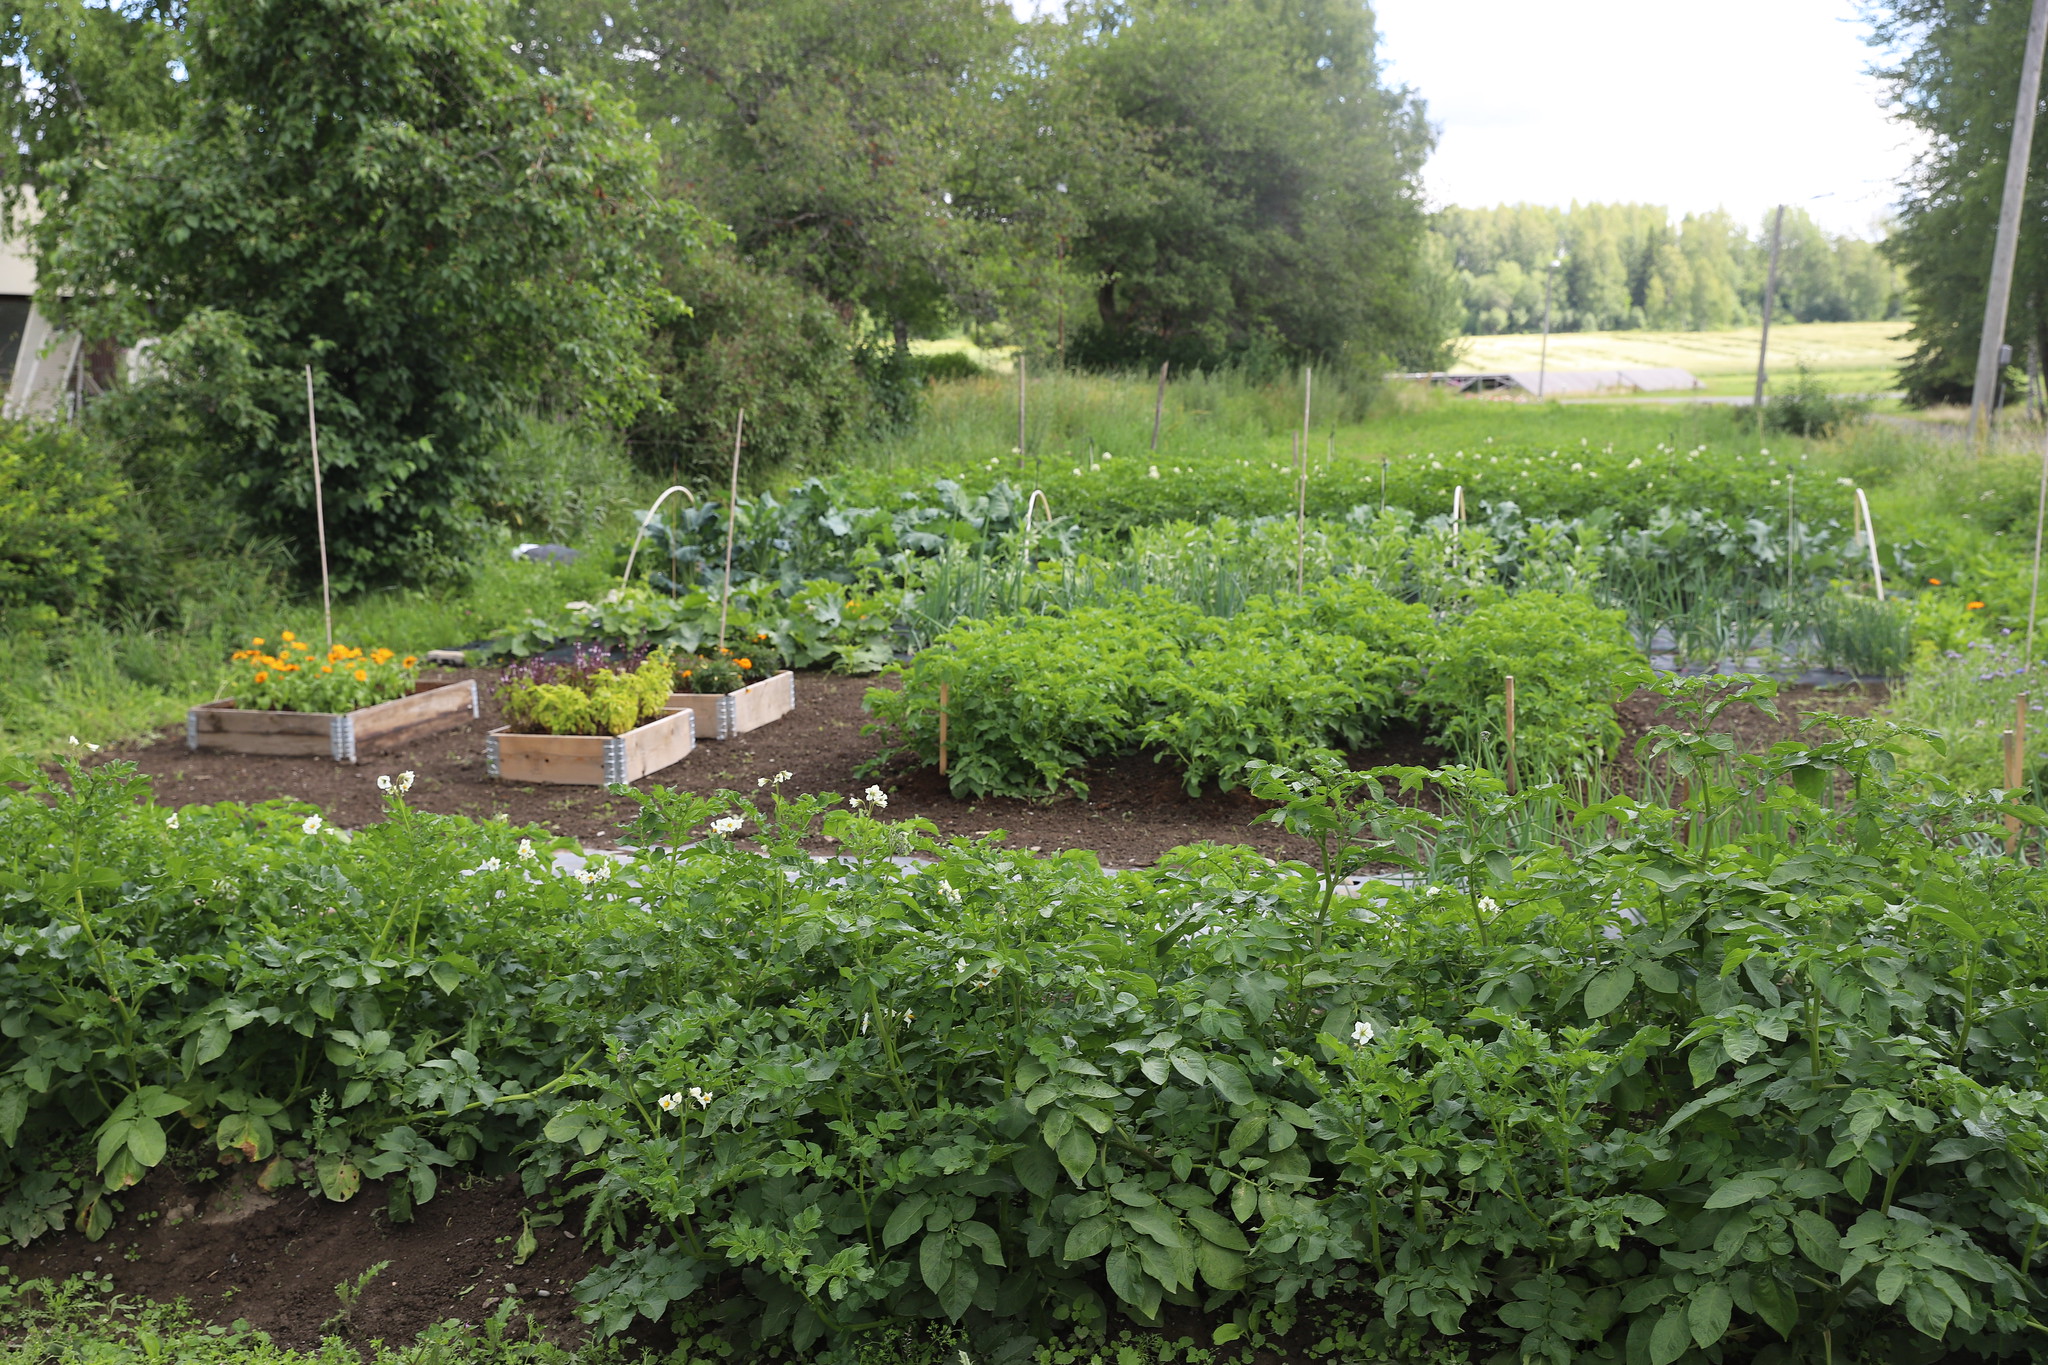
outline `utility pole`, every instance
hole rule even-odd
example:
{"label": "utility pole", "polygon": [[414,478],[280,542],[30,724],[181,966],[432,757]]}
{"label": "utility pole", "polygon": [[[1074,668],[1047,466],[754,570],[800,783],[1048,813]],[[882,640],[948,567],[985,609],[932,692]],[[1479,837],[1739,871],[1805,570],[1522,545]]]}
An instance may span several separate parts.
{"label": "utility pole", "polygon": [[2021,214],[2041,82],[2044,40],[2048,40],[2048,0],[2034,0],[2021,69],[2013,131],[2008,159],[1972,395],[1970,421],[1972,453],[1983,450],[1988,437],[2015,262]]}
{"label": "utility pole", "polygon": [[1539,381],[1536,395],[1539,399],[1544,396],[1547,380],[1547,344],[1551,323],[1551,307],[1552,287],[1556,272],[1561,264],[1561,258],[1554,257],[1546,271],[1544,305],[1543,331],[1539,359]]}
{"label": "utility pole", "polygon": [[1760,348],[1753,400],[1760,441],[1762,436],[1767,364],[1768,339],[1779,269],[1782,225],[1785,206],[1781,204],[1776,209],[1773,222],[1767,279],[1762,304]]}

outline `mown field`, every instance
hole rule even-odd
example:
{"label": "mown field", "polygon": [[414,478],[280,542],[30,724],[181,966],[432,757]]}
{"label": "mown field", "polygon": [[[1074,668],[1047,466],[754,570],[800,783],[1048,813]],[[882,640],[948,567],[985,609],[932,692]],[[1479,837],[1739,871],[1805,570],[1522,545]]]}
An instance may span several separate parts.
{"label": "mown field", "polygon": [[[570,1283],[421,1299],[452,1322],[405,1359],[1159,1361],[1843,1361],[2028,1359],[2036,1344],[2047,1199],[2040,765],[2008,791],[1999,736],[2038,688],[2024,641],[2037,464],[2025,454],[1979,459],[1879,424],[1768,434],[1720,409],[1504,405],[1324,384],[1304,464],[1293,463],[1300,388],[1217,376],[1171,384],[1155,454],[1149,382],[1066,376],[1033,387],[1019,450],[1012,384],[998,377],[935,388],[921,423],[844,469],[750,494],[732,527],[714,500],[663,508],[618,593],[637,494],[591,510],[569,567],[486,557],[464,589],[348,600],[336,623],[351,644],[535,660],[573,646],[640,671],[705,661],[723,624],[766,667],[870,676],[871,774],[835,787],[766,771],[613,788],[627,859],[558,860],[544,805],[510,820],[437,811],[401,747],[362,769],[351,813],[141,779],[117,745],[250,678],[231,646],[320,635],[318,604],[274,589],[221,596],[190,632],[77,622],[15,649],[0,808],[0,1257],[17,1266],[90,1264],[93,1245],[148,1246],[140,1222],[223,1179],[302,1206],[377,1207],[390,1244],[490,1182],[517,1181],[521,1227],[582,1257]],[[1286,834],[1279,859],[1223,835],[1111,872],[1082,844],[1056,854],[902,815],[890,793],[914,785],[925,801],[1077,810],[1130,763],[1154,765],[1189,801]],[[195,1316],[107,1305],[129,1262],[107,1259],[112,1285],[0,1285],[1,1352],[281,1361],[194,1272]],[[1877,715],[1771,717],[1779,684],[1713,669],[1887,684]],[[375,1358],[375,1277],[342,1283],[321,1359]],[[1882,597],[1848,519],[1859,487],[1876,518]],[[1615,708],[1642,687],[1665,707],[1627,743]],[[529,1309],[550,1340],[511,1346]],[[719,600],[729,530],[737,589]]]}
{"label": "mown field", "polygon": [[[1673,366],[1689,370],[1704,383],[1708,395],[1752,395],[1761,332],[1759,326],[1707,332],[1625,331],[1551,334],[1548,345],[1549,365],[1559,370]],[[1911,350],[1903,338],[1909,324],[1904,320],[1834,323],[1774,323],[1770,336],[1770,377],[1782,386],[1795,378],[1801,365],[1836,392],[1883,396],[1897,388],[1896,368]],[[1468,336],[1460,343],[1459,369],[1536,369],[1543,342],[1539,335]]]}

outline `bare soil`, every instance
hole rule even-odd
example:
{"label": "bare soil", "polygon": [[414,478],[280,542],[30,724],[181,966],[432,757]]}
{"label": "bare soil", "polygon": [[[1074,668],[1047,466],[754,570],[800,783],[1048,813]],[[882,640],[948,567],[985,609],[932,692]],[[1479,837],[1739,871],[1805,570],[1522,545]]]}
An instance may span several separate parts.
{"label": "bare soil", "polygon": [[[1038,803],[1011,799],[955,800],[935,770],[897,766],[875,774],[868,771],[885,741],[861,731],[868,718],[860,706],[871,680],[807,673],[798,677],[795,713],[732,741],[702,741],[690,757],[634,785],[709,793],[721,788],[753,789],[757,778],[791,772],[787,791],[857,795],[873,782],[889,793],[888,815],[933,820],[943,835],[975,837],[1002,830],[1010,847],[1050,852],[1087,848],[1109,866],[1145,866],[1172,848],[1200,841],[1248,845],[1279,859],[1306,855],[1309,846],[1257,819],[1269,807],[1242,790],[1189,797],[1175,769],[1135,756],[1085,773],[1088,794]],[[614,847],[638,808],[631,800],[594,788],[500,782],[485,772],[484,736],[504,720],[490,693],[496,672],[474,669],[442,676],[477,678],[483,698],[481,717],[348,766],[326,759],[196,753],[185,748],[183,728],[168,728],[146,744],[108,750],[99,759],[127,758],[155,780],[156,799],[167,804],[284,799],[311,803],[340,825],[358,827],[380,818],[376,776],[408,769],[417,775],[409,799],[417,809],[483,818],[504,814],[515,824],[538,826],[593,848]],[[1821,708],[1862,715],[1883,698],[1883,690],[1792,688],[1781,697],[1779,720],[1745,709],[1730,711],[1721,724],[1751,747],[1798,734],[1797,713]],[[1390,733],[1374,749],[1354,756],[1358,764],[1431,764],[1444,760],[1415,729]],[[1619,708],[1628,746],[1659,718],[1659,698],[1641,692]]]}
{"label": "bare soil", "polygon": [[[62,1279],[82,1273],[111,1276],[116,1293],[167,1302],[184,1298],[203,1318],[227,1325],[240,1318],[290,1346],[306,1347],[329,1335],[401,1343],[444,1319],[480,1322],[508,1298],[516,1300],[515,1323],[530,1317],[549,1338],[568,1344],[584,1335],[570,1290],[601,1258],[584,1252],[573,1215],[558,1226],[533,1228],[538,1248],[521,1266],[513,1264],[523,1213],[547,1216],[521,1194],[517,1178],[451,1180],[404,1225],[390,1223],[381,1182],[367,1182],[353,1201],[333,1204],[305,1185],[264,1193],[252,1184],[253,1167],[233,1167],[235,1173],[172,1169],[168,1162],[125,1196],[126,1208],[109,1235],[95,1244],[73,1229],[43,1238],[26,1248],[0,1249],[0,1263],[21,1279]],[[390,1264],[374,1276],[345,1316],[335,1287],[354,1281],[382,1261]]]}

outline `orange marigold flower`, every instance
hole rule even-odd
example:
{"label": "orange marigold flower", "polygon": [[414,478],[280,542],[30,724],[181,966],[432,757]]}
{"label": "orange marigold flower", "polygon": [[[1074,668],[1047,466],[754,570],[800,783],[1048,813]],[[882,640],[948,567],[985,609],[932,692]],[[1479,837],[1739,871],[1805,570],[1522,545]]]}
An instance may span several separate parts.
{"label": "orange marigold flower", "polygon": [[417,657],[412,655],[407,655],[400,661],[403,668],[411,668],[415,666],[417,662]]}
{"label": "orange marigold flower", "polygon": [[290,631],[283,631],[280,637],[282,641],[290,642],[296,639],[295,634]]}
{"label": "orange marigold flower", "polygon": [[1967,609],[1972,610],[1982,609],[1985,605],[1982,601],[1972,601],[1967,604]]}
{"label": "orange marigold flower", "polygon": [[331,665],[323,665],[321,669],[323,674],[330,674],[334,671]]}
{"label": "orange marigold flower", "polygon": [[265,641],[263,637],[254,637],[252,640],[252,646],[261,646],[265,644]]}
{"label": "orange marigold flower", "polygon": [[1930,578],[1927,580],[1930,585],[1941,586],[1941,580],[1937,578]]}
{"label": "orange marigold flower", "polygon": [[258,670],[254,676],[254,681],[259,684],[266,683],[269,676],[267,672]]}
{"label": "orange marigold flower", "polygon": [[742,669],[750,669],[753,665],[752,660],[748,658],[741,658],[736,661],[737,666]]}
{"label": "orange marigold flower", "polygon": [[311,652],[311,646],[302,641],[295,641],[292,647],[298,650],[306,652]]}
{"label": "orange marigold flower", "polygon": [[300,666],[297,664],[285,664],[281,666],[280,671],[288,673],[293,672],[300,671]]}
{"label": "orange marigold flower", "polygon": [[368,678],[368,674],[366,670],[362,668],[356,668],[353,675],[356,680],[360,682],[366,682]]}

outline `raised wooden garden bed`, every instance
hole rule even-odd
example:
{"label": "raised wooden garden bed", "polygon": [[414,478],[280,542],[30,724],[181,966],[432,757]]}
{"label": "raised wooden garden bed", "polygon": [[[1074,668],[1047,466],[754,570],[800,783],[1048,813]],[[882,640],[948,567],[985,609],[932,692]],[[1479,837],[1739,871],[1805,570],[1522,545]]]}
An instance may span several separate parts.
{"label": "raised wooden garden bed", "polygon": [[187,744],[192,751],[330,758],[337,762],[357,763],[362,755],[457,725],[480,714],[477,686],[473,679],[456,682],[419,685],[412,694],[347,713],[320,713],[240,709],[234,699],[221,699],[193,707],[188,711]]}
{"label": "raised wooden garden bed", "polygon": [[505,781],[598,786],[632,782],[674,764],[694,750],[696,739],[696,713],[692,709],[670,707],[663,715],[619,736],[516,733],[509,727],[494,728],[487,737],[487,763],[490,774]]}
{"label": "raised wooden garden bed", "polygon": [[794,673],[787,670],[726,694],[671,694],[667,702],[671,708],[686,707],[695,712],[698,737],[705,739],[727,740],[761,727],[790,713],[796,705]]}

